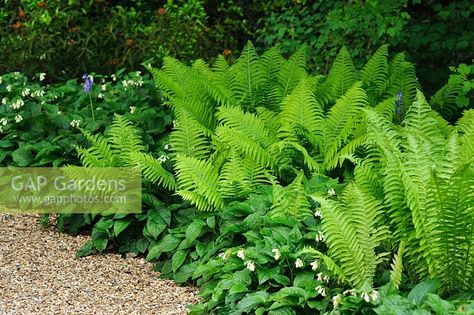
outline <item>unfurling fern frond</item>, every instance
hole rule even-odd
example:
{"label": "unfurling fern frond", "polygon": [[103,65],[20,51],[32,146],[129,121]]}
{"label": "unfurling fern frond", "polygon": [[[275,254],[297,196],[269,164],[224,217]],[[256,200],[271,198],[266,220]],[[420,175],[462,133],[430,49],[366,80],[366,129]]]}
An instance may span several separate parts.
{"label": "unfurling fern frond", "polygon": [[181,196],[184,200],[188,200],[197,207],[200,211],[209,211],[218,210],[222,208],[224,204],[224,200],[219,192],[219,176],[218,172],[212,164],[189,156],[178,156],[176,159],[176,169],[178,184],[177,194]]}
{"label": "unfurling fern frond", "polygon": [[382,208],[381,204],[369,194],[360,189],[357,185],[351,183],[345,189],[341,200],[337,201],[314,197],[321,206],[323,229],[326,241],[329,247],[329,255],[340,268],[349,282],[353,287],[360,288],[365,282],[372,284],[376,268],[386,254],[378,252],[378,248],[381,242],[385,240],[388,236],[387,229],[379,223]]}

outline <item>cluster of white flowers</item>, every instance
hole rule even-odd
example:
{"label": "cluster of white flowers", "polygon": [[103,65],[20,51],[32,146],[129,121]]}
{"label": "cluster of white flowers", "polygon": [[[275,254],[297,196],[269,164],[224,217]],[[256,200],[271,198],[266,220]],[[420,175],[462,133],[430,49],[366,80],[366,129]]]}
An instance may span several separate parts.
{"label": "cluster of white flowers", "polygon": [[136,106],[130,106],[130,113],[133,114],[134,114],[136,110]]}
{"label": "cluster of white flowers", "polygon": [[337,194],[336,193],[334,189],[333,188],[329,188],[327,192],[329,196],[333,196]]}
{"label": "cluster of white flowers", "polygon": [[39,73],[39,80],[42,81],[45,79],[46,73]]}
{"label": "cluster of white flowers", "polygon": [[274,254],[274,258],[275,260],[279,260],[281,256],[281,254],[280,250],[275,248],[276,249],[272,249],[272,251]]}
{"label": "cluster of white flowers", "polygon": [[305,265],[304,264],[302,260],[298,258],[295,262],[295,267],[297,268],[301,268]]}
{"label": "cluster of white flowers", "polygon": [[24,106],[24,101],[21,99],[17,99],[16,101],[11,104],[11,107],[16,110],[17,109],[22,108],[20,107]]}
{"label": "cluster of white flowers", "polygon": [[3,97],[1,103],[4,105],[6,105],[8,101],[8,98],[5,97],[4,99]]}
{"label": "cluster of white flowers", "polygon": [[140,78],[137,80],[128,79],[130,80],[124,80],[122,81],[122,85],[127,88],[128,87],[140,87],[142,86],[144,82],[143,79]]}
{"label": "cluster of white flowers", "polygon": [[0,121],[0,125],[4,125],[3,126],[7,125],[8,121],[6,118],[1,118]]}
{"label": "cluster of white flowers", "polygon": [[23,90],[21,94],[22,94],[23,97],[26,97],[30,95],[31,90],[28,88],[27,88]]}
{"label": "cluster of white flowers", "polygon": [[162,163],[166,162],[169,158],[169,157],[165,155],[161,155],[157,160],[161,163]]}
{"label": "cluster of white flowers", "polygon": [[377,300],[379,293],[375,290],[373,290],[369,293],[363,292],[360,297],[365,301],[368,302]]}
{"label": "cluster of white flowers", "polygon": [[16,115],[15,118],[15,122],[18,123],[22,121],[23,119],[24,118],[20,115]]}
{"label": "cluster of white flowers", "polygon": [[329,278],[330,279],[328,275],[324,275],[323,273],[318,273],[317,276],[317,280],[321,282],[327,282],[325,283],[329,282]]}
{"label": "cluster of white flowers", "polygon": [[6,92],[11,92],[12,90],[12,85],[7,85],[6,90],[8,91]]}
{"label": "cluster of white flowers", "polygon": [[248,262],[245,262],[246,268],[253,272],[254,270],[255,272],[255,266],[254,262],[250,261],[246,261]]}
{"label": "cluster of white flowers", "polygon": [[315,289],[320,295],[324,297],[326,296],[326,292],[325,288],[321,286],[317,286]]}
{"label": "cluster of white flowers", "polygon": [[41,90],[37,90],[31,93],[31,97],[36,98],[36,97],[40,97],[44,96],[45,93],[44,90],[40,89]]}
{"label": "cluster of white flowers", "polygon": [[242,249],[240,249],[237,253],[237,257],[243,260],[245,259],[245,251]]}
{"label": "cluster of white flowers", "polygon": [[80,120],[73,120],[70,122],[70,126],[74,128],[78,128],[80,126],[81,122]]}
{"label": "cluster of white flowers", "polygon": [[315,211],[314,215],[316,218],[320,217],[318,218],[322,218],[322,214],[320,210],[319,209]]}
{"label": "cluster of white flowers", "polygon": [[341,304],[343,296],[339,294],[335,296],[332,299],[333,307],[336,309]]}
{"label": "cluster of white flowers", "polygon": [[310,263],[311,267],[312,270],[314,271],[318,269],[320,265],[319,260],[316,260]]}
{"label": "cluster of white flowers", "polygon": [[316,236],[316,240],[317,242],[324,241],[325,239],[325,238],[324,234],[320,231],[318,231],[318,235]]}

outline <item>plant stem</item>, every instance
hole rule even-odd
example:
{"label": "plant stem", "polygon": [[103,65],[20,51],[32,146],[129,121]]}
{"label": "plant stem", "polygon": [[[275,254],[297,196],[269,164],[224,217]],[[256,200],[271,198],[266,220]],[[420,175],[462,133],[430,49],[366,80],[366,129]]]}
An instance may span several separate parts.
{"label": "plant stem", "polygon": [[92,97],[91,93],[89,93],[90,105],[91,113],[93,122],[95,122],[95,117],[92,101]]}

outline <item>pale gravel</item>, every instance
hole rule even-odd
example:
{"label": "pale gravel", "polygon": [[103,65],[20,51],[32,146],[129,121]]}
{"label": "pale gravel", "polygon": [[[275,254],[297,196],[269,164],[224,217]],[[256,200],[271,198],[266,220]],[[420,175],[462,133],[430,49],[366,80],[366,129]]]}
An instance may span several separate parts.
{"label": "pale gravel", "polygon": [[123,258],[118,254],[95,255],[82,258],[75,258],[75,253],[88,239],[88,235],[71,236],[63,233],[59,233],[52,228],[42,228],[38,223],[38,215],[0,214],[0,314],[128,314],[187,314],[187,305],[199,302],[196,288],[178,286],[172,281],[159,279],[158,273],[151,270],[152,266],[142,258]]}

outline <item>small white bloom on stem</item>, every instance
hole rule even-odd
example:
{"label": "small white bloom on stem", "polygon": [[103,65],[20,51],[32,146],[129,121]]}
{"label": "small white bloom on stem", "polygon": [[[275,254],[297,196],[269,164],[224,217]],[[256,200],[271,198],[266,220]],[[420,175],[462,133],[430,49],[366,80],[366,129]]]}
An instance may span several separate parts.
{"label": "small white bloom on stem", "polygon": [[39,77],[40,82],[44,80],[46,75],[46,73],[41,73],[40,72]]}
{"label": "small white bloom on stem", "polygon": [[317,242],[324,241],[325,239],[324,234],[320,231],[318,231],[318,235],[316,236],[316,240]]}
{"label": "small white bloom on stem", "polygon": [[301,268],[305,265],[304,264],[302,260],[298,258],[295,262],[296,269],[297,268]]}
{"label": "small white bloom on stem", "polygon": [[7,125],[8,121],[6,118],[1,118],[0,121],[0,125],[4,125],[3,126]]}
{"label": "small white bloom on stem", "polygon": [[20,115],[16,115],[15,117],[15,121],[16,123],[20,123],[23,119],[24,118]]}
{"label": "small white bloom on stem", "polygon": [[136,110],[136,106],[130,106],[130,113],[133,114],[134,114]]}
{"label": "small white bloom on stem", "polygon": [[369,302],[370,302],[370,298],[369,294],[368,294],[364,292],[364,293],[361,294],[361,299],[362,297],[364,301]]}
{"label": "small white bloom on stem", "polygon": [[247,261],[245,264],[247,268],[248,269],[253,272],[254,270],[255,272],[255,266],[254,262],[250,261]]}
{"label": "small white bloom on stem", "polygon": [[335,296],[332,299],[333,307],[336,309],[341,304],[342,300],[342,295],[339,294]]}
{"label": "small white bloom on stem", "polygon": [[245,259],[245,251],[242,249],[240,249],[237,253],[237,257],[243,260]]}
{"label": "small white bloom on stem", "polygon": [[316,260],[310,263],[311,267],[312,270],[314,271],[318,269],[320,264],[319,261],[320,260]]}
{"label": "small white bloom on stem", "polygon": [[329,188],[327,192],[329,196],[333,196],[337,194],[336,193],[334,189],[333,188]]}
{"label": "small white bloom on stem", "polygon": [[321,218],[322,218],[322,214],[320,210],[319,209],[315,211],[314,216],[318,218],[318,217]]}
{"label": "small white bloom on stem", "polygon": [[324,297],[326,296],[326,292],[325,288],[321,286],[317,286],[315,289],[320,295]]}
{"label": "small white bloom on stem", "polygon": [[272,250],[273,254],[274,252],[274,258],[275,260],[279,260],[281,256],[281,253],[279,249],[275,248],[273,249]]}
{"label": "small white bloom on stem", "polygon": [[378,299],[379,293],[375,290],[374,290],[370,293],[370,297],[372,301],[374,301]]}
{"label": "small white bloom on stem", "polygon": [[226,260],[228,257],[227,253],[225,252],[223,252],[219,254],[218,253],[218,257],[222,259],[222,260]]}

